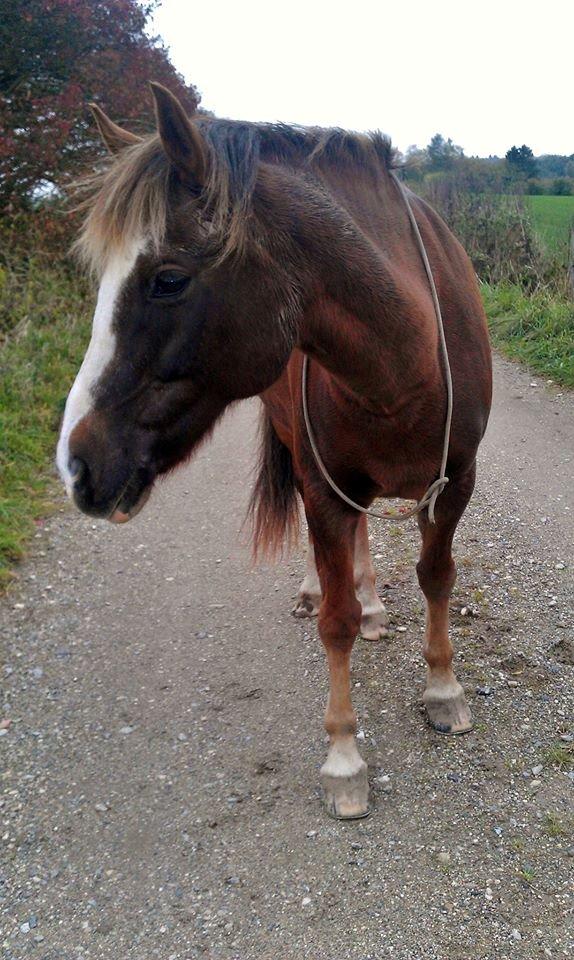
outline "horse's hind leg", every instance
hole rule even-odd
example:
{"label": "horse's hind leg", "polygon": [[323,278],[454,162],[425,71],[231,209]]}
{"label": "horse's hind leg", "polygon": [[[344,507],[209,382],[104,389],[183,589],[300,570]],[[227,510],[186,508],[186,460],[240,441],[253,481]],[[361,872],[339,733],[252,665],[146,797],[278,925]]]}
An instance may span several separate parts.
{"label": "horse's hind leg", "polygon": [[361,604],[362,611],[360,633],[367,640],[377,641],[387,634],[388,617],[385,608],[376,592],[376,575],[371,558],[370,553],[368,534],[367,517],[363,514],[359,519],[355,536],[354,565],[354,575],[356,596]]}
{"label": "horse's hind leg", "polygon": [[292,611],[293,615],[298,618],[314,617],[318,615],[321,599],[321,588],[315,560],[315,554],[311,536],[309,535],[308,549],[306,561],[306,572],[305,577],[299,589],[295,606]]}
{"label": "horse's hind leg", "polygon": [[[362,607],[360,633],[366,639],[375,641],[380,639],[387,634],[388,617],[385,608],[378,595],[375,586],[376,576],[370,555],[366,515],[362,515],[359,519],[355,536],[354,553],[354,578],[356,595]],[[321,588],[316,566],[314,549],[310,536],[306,565],[306,574],[298,593],[296,604],[292,612],[294,616],[300,618],[317,616],[321,600]]]}
{"label": "horse's hind leg", "polygon": [[420,586],[425,596],[427,609],[424,655],[428,667],[426,688],[423,697],[430,723],[438,732],[453,734],[463,733],[471,729],[472,723],[470,711],[462,688],[455,677],[452,667],[453,649],[449,639],[449,600],[456,578],[456,572],[451,550],[455,530],[474,488],[475,465],[463,477],[451,482],[437,500],[435,511],[436,524],[430,524],[425,510],[419,516],[419,525],[422,535],[422,549],[417,571]]}
{"label": "horse's hind leg", "polygon": [[333,505],[323,512],[320,504],[305,503],[306,510],[315,545],[315,553],[323,596],[319,612],[319,633],[326,652],[329,667],[330,687],[324,725],[329,735],[330,743],[327,758],[321,769],[321,781],[327,810],[332,816],[343,819],[361,817],[368,813],[368,791],[367,768],[358,751],[355,738],[357,723],[350,696],[350,660],[352,648],[360,627],[361,608],[355,594],[353,573],[354,537],[357,520],[356,516],[346,511],[333,509]]}

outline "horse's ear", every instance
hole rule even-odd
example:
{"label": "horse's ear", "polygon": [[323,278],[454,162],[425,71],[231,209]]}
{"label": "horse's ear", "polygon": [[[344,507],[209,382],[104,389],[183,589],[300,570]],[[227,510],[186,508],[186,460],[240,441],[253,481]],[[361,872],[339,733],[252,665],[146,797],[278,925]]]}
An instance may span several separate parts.
{"label": "horse's ear", "polygon": [[105,145],[112,154],[116,154],[126,147],[133,144],[141,142],[140,138],[131,132],[124,130],[113,122],[96,103],[89,104],[100,134]]}
{"label": "horse's ear", "polygon": [[206,146],[200,133],[195,124],[191,122],[179,101],[167,88],[157,82],[150,82],[151,91],[154,98],[158,132],[166,154],[185,180],[191,180],[201,186],[205,182],[207,170]]}

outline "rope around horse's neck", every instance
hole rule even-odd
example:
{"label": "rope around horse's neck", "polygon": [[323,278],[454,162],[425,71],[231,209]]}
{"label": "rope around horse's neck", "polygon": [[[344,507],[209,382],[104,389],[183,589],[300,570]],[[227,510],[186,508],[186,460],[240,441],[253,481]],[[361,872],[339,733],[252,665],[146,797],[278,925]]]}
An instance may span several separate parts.
{"label": "rope around horse's neck", "polygon": [[404,522],[428,507],[428,520],[434,524],[435,520],[434,510],[437,499],[449,480],[445,473],[448,459],[453,406],[453,388],[451,371],[440,304],[432,271],[424,243],[406,191],[400,180],[392,173],[393,178],[399,189],[405,204],[429,283],[437,322],[447,393],[447,408],[441,465],[439,477],[430,485],[421,499],[413,508],[403,513],[382,513],[365,508],[348,497],[338,486],[330,475],[320,455],[309,415],[307,391],[309,358],[304,354],[302,370],[302,400],[304,419],[311,448],[317,464],[324,478],[337,495],[345,502],[358,511],[387,521]]}

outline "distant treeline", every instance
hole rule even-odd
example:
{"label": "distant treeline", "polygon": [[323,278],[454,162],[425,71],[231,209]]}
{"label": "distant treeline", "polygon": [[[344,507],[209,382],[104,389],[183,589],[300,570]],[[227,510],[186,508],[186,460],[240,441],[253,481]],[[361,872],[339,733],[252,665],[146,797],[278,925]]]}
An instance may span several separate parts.
{"label": "distant treeline", "polygon": [[418,183],[444,179],[455,180],[459,188],[474,193],[535,194],[574,195],[574,153],[570,155],[551,154],[535,157],[532,149],[525,144],[511,146],[503,158],[496,156],[484,158],[466,156],[462,147],[437,133],[426,147],[410,146],[404,155],[399,155],[398,160],[403,170],[405,179]]}

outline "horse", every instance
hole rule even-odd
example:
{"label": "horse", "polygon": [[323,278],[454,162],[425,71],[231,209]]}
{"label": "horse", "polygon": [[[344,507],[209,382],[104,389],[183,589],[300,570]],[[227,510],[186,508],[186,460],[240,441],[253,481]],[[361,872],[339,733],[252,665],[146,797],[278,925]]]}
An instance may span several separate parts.
{"label": "horse", "polygon": [[305,396],[316,442],[329,477],[364,511],[377,497],[419,500],[438,475],[447,407],[445,371],[431,291],[409,217],[406,198],[424,244],[440,303],[452,376],[453,406],[447,466],[448,482],[438,497],[432,519],[424,508],[418,514],[422,545],[416,573],[426,601],[424,655],[428,673],[423,699],[430,724],[442,734],[462,734],[473,725],[464,692],[453,671],[449,626],[449,599],[456,577],[451,548],[455,530],[474,489],[477,450],[487,425],[491,400],[491,357],[486,323],[475,274],[465,252],[435,211],[396,180],[393,147],[384,135],[190,116],[167,88],[152,83],[157,132],[141,137],[122,129],[93,104],[94,118],[112,159],[93,174],[84,202],[86,213],[76,249],[100,280],[91,341],[67,400],[57,451],[57,464],[70,498],[83,513],[119,524],[129,521],[144,507],[156,479],[189,458],[232,402],[256,396],[262,399],[261,454],[251,505],[255,547],[272,552],[296,536],[301,498],[311,542],[295,615],[318,616],[318,628],[328,664],[330,685],[325,718],[330,747],[319,775],[327,813],[342,820],[368,814],[368,771],[356,745],[356,718],[350,696],[350,656],[357,635],[376,640],[386,632],[386,614],[376,591],[365,514],[343,500],[326,481],[314,455],[302,411],[302,367],[308,364]]}

